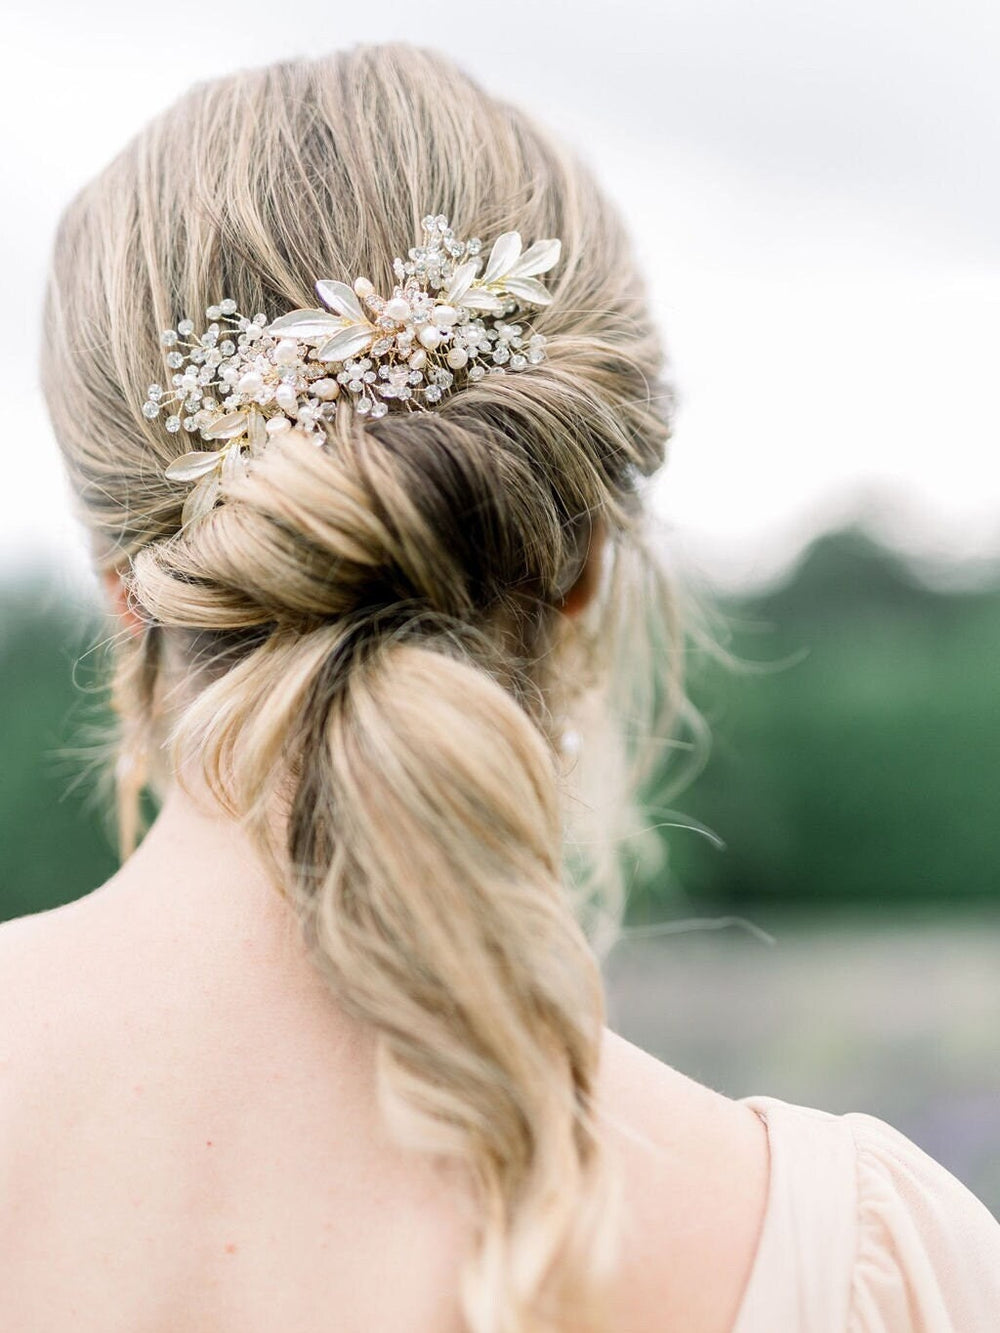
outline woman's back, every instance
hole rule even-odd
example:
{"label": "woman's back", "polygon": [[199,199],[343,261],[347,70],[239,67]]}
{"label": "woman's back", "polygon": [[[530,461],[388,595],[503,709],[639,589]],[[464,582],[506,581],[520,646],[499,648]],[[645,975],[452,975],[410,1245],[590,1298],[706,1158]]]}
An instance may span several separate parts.
{"label": "woman's back", "polygon": [[[303,952],[293,919],[228,833],[175,843],[160,825],[117,879],[79,903],[0,927],[0,1327],[43,1333],[273,1333],[274,1329],[465,1333],[458,1300],[458,1271],[471,1252],[473,1210],[458,1172],[394,1146],[375,1106],[372,1036],[337,1008]],[[1000,1309],[1000,1227],[963,1186],[894,1129],[867,1115],[835,1116],[760,1096],[733,1103],[606,1032],[597,1094],[605,1141],[624,1165],[624,1230],[611,1311],[615,1332],[781,1333],[991,1333]]]}
{"label": "woman's back", "polygon": [[[0,1326],[36,1330],[406,1330],[413,1333],[653,1333],[777,1333],[771,1310],[804,1292],[817,1310],[854,1281],[853,1263],[890,1252],[850,1246],[870,1199],[830,1174],[813,1200],[810,1172],[768,1171],[811,1132],[807,1119],[767,1121],[609,1037],[594,931],[618,919],[620,835],[637,827],[627,808],[655,748],[688,749],[681,670],[686,642],[663,563],[646,535],[646,486],[664,461],[673,401],[662,345],[624,222],[577,156],[433,52],[392,44],[247,70],[197,87],[145,128],[68,206],[57,232],[45,310],[43,389],[120,632],[112,635],[119,841],[132,853],[144,786],[163,802],[156,825],[112,883],[79,904],[0,932],[3,1039],[0,1109]],[[996,1236],[938,1168],[929,1185],[988,1255]],[[826,1253],[825,1216],[848,1238],[836,1264],[783,1272],[782,1235],[797,1235],[806,1261]],[[833,1116],[815,1144],[860,1167]]]}
{"label": "woman's back", "polygon": [[[231,859],[218,871],[186,849],[168,881],[157,831],[112,883],[77,904],[0,927],[0,1012],[4,1013],[0,1098],[0,1327],[40,1332],[273,1333],[274,1329],[461,1333],[456,1273],[472,1236],[459,1178],[393,1146],[376,1113],[372,1037],[340,1013],[301,950],[283,905]],[[763,1127],[751,1110],[699,1086],[609,1033],[603,1050],[600,1098],[609,1140],[625,1156],[626,1241],[614,1309],[616,1331],[642,1333],[675,1325],[695,1333],[729,1333],[756,1247],[766,1191],[767,1149]]]}

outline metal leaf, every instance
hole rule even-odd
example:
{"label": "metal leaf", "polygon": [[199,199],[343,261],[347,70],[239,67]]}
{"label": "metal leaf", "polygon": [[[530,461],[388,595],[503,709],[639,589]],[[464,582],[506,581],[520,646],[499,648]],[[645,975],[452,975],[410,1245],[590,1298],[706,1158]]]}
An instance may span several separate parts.
{"label": "metal leaf", "polygon": [[256,455],[263,449],[267,442],[267,433],[265,419],[262,413],[252,409],[248,415],[247,434],[251,452]]}
{"label": "metal leaf", "polygon": [[561,241],[555,238],[536,241],[507,271],[507,277],[528,277],[547,271],[557,263],[561,253]]}
{"label": "metal leaf", "polygon": [[491,250],[489,258],[481,279],[483,284],[497,281],[503,274],[507,273],[520,255],[522,243],[520,234],[515,231],[502,234],[495,242]]}
{"label": "metal leaf", "polygon": [[213,471],[219,463],[222,451],[196,451],[190,452],[174,460],[166,467],[164,475],[171,481],[187,482],[196,480]]}
{"label": "metal leaf", "polygon": [[342,326],[342,319],[321,309],[297,309],[280,317],[267,326],[265,331],[270,334],[293,337],[308,341],[328,337]]}
{"label": "metal leaf", "polygon": [[505,278],[504,283],[505,290],[521,301],[540,306],[550,304],[553,298],[551,294],[537,279],[529,277]]}
{"label": "metal leaf", "polygon": [[182,510],[182,525],[189,523],[211,511],[219,497],[220,487],[218,477],[205,477],[195,486],[188,496]]}
{"label": "metal leaf", "polygon": [[221,484],[225,485],[244,476],[246,472],[246,463],[241,448],[234,444],[226,450],[220,473]]}
{"label": "metal leaf", "polygon": [[316,281],[315,288],[322,301],[337,313],[358,323],[365,322],[367,318],[353,289],[344,282],[331,280]]}
{"label": "metal leaf", "polygon": [[438,300],[440,304],[456,305],[463,304],[463,298],[474,278],[479,265],[477,260],[471,260],[460,265],[455,269],[450,283],[444,294]]}
{"label": "metal leaf", "polygon": [[242,434],[246,431],[248,423],[248,414],[244,411],[228,412],[208,426],[202,428],[202,435],[204,439],[214,440],[218,439],[225,440],[230,439]]}
{"label": "metal leaf", "polygon": [[476,286],[470,289],[461,299],[461,305],[467,309],[491,312],[503,312],[503,302],[493,293]]}
{"label": "metal leaf", "polygon": [[375,331],[369,327],[355,325],[343,329],[317,350],[315,354],[317,360],[339,362],[350,358],[369,347],[375,335]]}

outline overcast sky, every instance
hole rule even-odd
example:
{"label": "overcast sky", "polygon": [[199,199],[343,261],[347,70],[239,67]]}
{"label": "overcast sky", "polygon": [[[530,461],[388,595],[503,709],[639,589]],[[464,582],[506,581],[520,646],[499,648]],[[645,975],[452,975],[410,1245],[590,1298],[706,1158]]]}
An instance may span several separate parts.
{"label": "overcast sky", "polygon": [[996,387],[1000,362],[1000,11],[995,1],[811,0],[684,0],[680,3],[556,4],[546,0],[477,4],[273,5],[57,3],[18,7],[5,20],[5,71],[0,86],[4,161],[3,298],[0,344],[6,466],[0,493],[0,576],[42,551],[78,571],[84,564],[36,383],[39,311],[49,244],[60,207],[149,117],[196,81],[244,65],[366,41],[407,39],[445,49],[490,88],[536,112],[587,156],[629,221],[673,359],[682,402],[672,458],[657,491],[657,507],[693,560],[726,582],[753,582],[779,570],[816,528],[862,510],[901,544],[920,552],[979,560],[1000,551],[1000,454]]}

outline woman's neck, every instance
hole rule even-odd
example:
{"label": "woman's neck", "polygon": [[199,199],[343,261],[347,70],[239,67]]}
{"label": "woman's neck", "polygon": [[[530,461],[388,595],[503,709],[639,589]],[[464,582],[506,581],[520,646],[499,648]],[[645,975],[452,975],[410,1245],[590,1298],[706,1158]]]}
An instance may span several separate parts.
{"label": "woman's neck", "polygon": [[172,935],[187,964],[203,963],[207,975],[231,975],[236,983],[249,964],[258,975],[261,969],[282,977],[282,985],[329,993],[309,959],[293,907],[281,894],[255,844],[241,824],[208,799],[195,798],[176,783],[167,791],[158,816],[135,852],[103,887],[91,895],[95,908],[104,900],[113,919],[137,930],[145,927]]}

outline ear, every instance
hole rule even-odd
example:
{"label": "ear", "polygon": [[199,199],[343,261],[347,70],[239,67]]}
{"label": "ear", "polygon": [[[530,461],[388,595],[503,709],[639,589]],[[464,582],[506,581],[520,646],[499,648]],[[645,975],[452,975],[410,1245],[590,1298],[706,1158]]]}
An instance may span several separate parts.
{"label": "ear", "polygon": [[122,575],[117,571],[110,569],[102,572],[100,578],[112,613],[121,620],[130,634],[134,635],[142,631],[143,622],[129,604]]}
{"label": "ear", "polygon": [[602,519],[596,518],[591,525],[589,545],[583,567],[575,582],[566,595],[560,608],[566,615],[575,616],[584,610],[592,600],[599,586],[607,538],[605,525]]}

